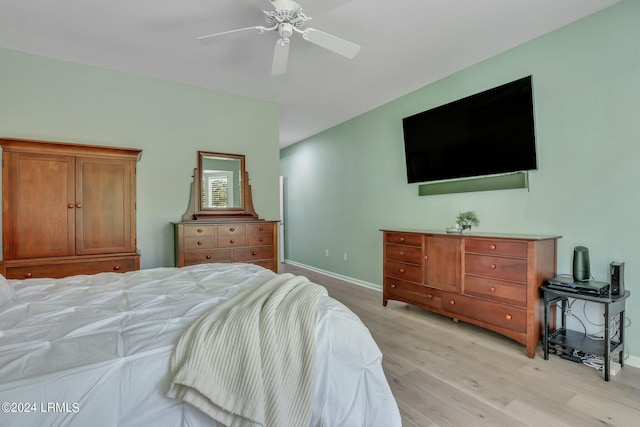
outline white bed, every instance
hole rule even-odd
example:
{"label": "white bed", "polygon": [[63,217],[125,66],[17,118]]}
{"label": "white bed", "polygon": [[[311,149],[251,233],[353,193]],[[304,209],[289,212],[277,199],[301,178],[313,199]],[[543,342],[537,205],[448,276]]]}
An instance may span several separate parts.
{"label": "white bed", "polygon": [[[0,426],[204,426],[216,426],[216,422],[189,404],[166,397],[170,384],[169,363],[174,347],[185,330],[213,307],[249,288],[273,278],[276,273],[250,264],[204,264],[182,268],[159,268],[119,274],[111,273],[55,279],[8,280],[0,284],[0,331]],[[320,299],[315,327],[316,357],[311,426],[340,427],[392,427],[401,425],[398,408],[381,366],[382,355],[369,332],[356,315],[336,300],[324,295]]]}

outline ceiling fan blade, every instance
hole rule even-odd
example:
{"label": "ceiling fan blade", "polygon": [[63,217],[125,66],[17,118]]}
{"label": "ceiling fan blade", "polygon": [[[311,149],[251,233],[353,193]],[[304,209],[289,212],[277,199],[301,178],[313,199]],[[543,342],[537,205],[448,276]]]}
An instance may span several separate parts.
{"label": "ceiling fan blade", "polygon": [[303,38],[308,41],[324,48],[351,59],[360,51],[361,46],[351,42],[332,35],[322,31],[311,28],[307,28],[303,33]]}
{"label": "ceiling fan blade", "polygon": [[255,27],[250,27],[227,31],[204,36],[198,37],[198,40],[204,44],[210,44],[222,39],[230,39],[242,37],[252,33],[261,34],[268,29],[262,26],[253,26]]}
{"label": "ceiling fan blade", "polygon": [[281,75],[286,73],[287,69],[290,41],[288,38],[282,38],[277,40],[275,47],[272,68],[272,76]]}

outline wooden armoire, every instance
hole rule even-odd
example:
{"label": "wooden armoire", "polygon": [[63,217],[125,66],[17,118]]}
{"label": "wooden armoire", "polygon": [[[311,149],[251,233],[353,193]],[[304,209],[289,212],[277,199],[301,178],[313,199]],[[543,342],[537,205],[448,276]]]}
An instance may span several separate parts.
{"label": "wooden armoire", "polygon": [[92,274],[106,271],[123,272],[140,269],[140,257],[136,245],[136,165],[142,150],[52,142],[12,139],[0,139],[2,150],[2,225],[3,259],[0,265],[0,271],[6,278],[19,279],[38,277],[56,278],[79,274]]}

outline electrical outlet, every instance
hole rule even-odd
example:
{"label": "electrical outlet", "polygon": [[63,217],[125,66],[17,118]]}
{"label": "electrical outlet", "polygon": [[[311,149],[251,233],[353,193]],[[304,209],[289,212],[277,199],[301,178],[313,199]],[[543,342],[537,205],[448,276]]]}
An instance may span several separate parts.
{"label": "electrical outlet", "polygon": [[325,252],[325,257],[329,257],[329,249],[326,249]]}
{"label": "electrical outlet", "polygon": [[344,260],[345,262],[348,261],[348,257],[347,253],[344,253]]}

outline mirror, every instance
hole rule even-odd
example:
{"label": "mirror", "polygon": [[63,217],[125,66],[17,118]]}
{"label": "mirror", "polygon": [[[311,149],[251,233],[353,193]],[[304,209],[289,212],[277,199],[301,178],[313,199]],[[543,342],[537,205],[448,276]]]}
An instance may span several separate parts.
{"label": "mirror", "polygon": [[258,218],[253,208],[250,187],[248,183],[248,175],[245,169],[245,155],[240,155],[198,151],[197,167],[194,172],[189,207],[182,220],[202,219],[209,217],[221,218],[226,217],[236,218],[245,217]]}
{"label": "mirror", "polygon": [[244,156],[238,155],[223,155],[215,153],[199,152],[199,156],[198,162],[200,174],[200,210],[205,211],[211,209],[233,209],[238,208],[243,209],[242,173],[244,170]]}

